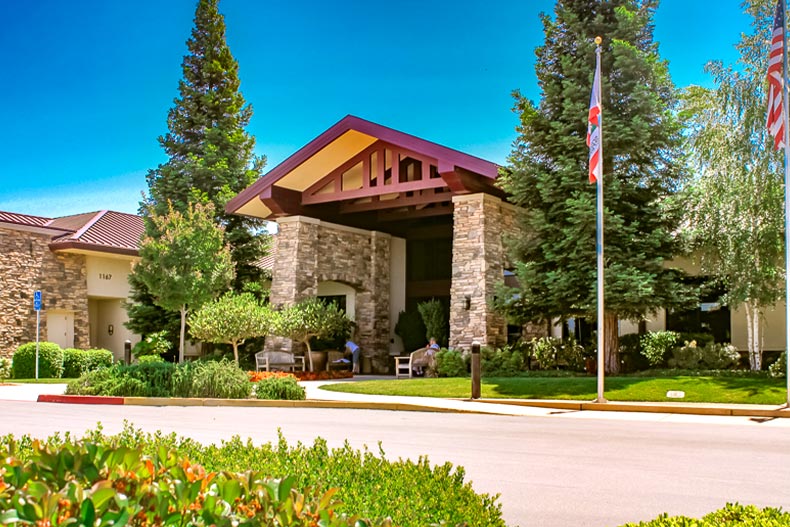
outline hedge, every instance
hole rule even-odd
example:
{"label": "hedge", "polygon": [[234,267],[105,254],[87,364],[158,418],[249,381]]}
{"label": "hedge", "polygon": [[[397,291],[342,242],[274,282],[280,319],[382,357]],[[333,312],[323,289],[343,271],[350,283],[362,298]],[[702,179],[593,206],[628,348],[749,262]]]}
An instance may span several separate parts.
{"label": "hedge", "polygon": [[[38,378],[58,378],[62,377],[63,369],[63,351],[58,344],[50,342],[39,342],[39,363]],[[22,344],[13,355],[12,364],[12,369],[13,377],[17,379],[35,378],[36,343]]]}
{"label": "hedge", "polygon": [[669,516],[665,513],[652,521],[626,524],[620,527],[786,527],[790,526],[790,513],[784,512],[780,509],[768,507],[760,509],[752,505],[728,504],[724,508],[710,513],[699,519],[695,519],[682,516]]}
{"label": "hedge", "polygon": [[63,378],[76,378],[90,371],[94,371],[103,367],[108,367],[112,365],[114,357],[111,351],[104,349],[94,349],[84,350],[72,348],[67,348],[63,350]]}

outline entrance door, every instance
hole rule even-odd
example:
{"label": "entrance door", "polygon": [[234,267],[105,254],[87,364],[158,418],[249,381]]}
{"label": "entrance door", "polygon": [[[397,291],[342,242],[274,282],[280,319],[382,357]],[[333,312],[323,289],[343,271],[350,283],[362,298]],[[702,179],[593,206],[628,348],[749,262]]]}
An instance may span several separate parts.
{"label": "entrance door", "polygon": [[57,344],[62,348],[74,348],[74,313],[65,311],[49,311],[47,314],[47,340]]}

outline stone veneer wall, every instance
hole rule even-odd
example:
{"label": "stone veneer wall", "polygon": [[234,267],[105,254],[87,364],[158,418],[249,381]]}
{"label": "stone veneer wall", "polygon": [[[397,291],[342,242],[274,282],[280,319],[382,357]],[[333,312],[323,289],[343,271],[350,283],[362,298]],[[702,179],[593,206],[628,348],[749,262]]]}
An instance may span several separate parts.
{"label": "stone veneer wall", "polygon": [[[495,286],[503,281],[503,271],[507,264],[506,237],[518,235],[517,208],[494,196],[480,193],[453,197],[454,223],[450,321],[450,346],[462,350],[469,350],[473,341],[477,341],[482,345],[497,346],[507,342],[506,321],[492,310],[491,303],[495,293]],[[465,307],[467,296],[470,302],[469,310]]]}
{"label": "stone veneer wall", "polygon": [[[319,282],[331,280],[348,284],[356,290],[356,305],[357,341],[366,356],[370,357],[373,370],[379,373],[388,369],[389,345],[390,235],[378,232],[346,227],[303,216],[279,218],[279,231],[276,237],[274,252],[276,256],[273,271],[270,301],[274,305],[288,305],[316,295]],[[286,339],[267,337],[266,348],[291,350],[295,344]]]}
{"label": "stone veneer wall", "polygon": [[42,291],[43,307],[41,314],[41,340],[47,340],[46,321],[47,310],[56,309],[74,311],[74,346],[85,349],[89,348],[89,328],[87,286],[84,255],[54,253],[49,249],[50,235],[33,232],[0,228],[0,327],[0,357],[11,357],[19,345],[36,340],[36,316],[33,306],[33,292],[38,289]]}

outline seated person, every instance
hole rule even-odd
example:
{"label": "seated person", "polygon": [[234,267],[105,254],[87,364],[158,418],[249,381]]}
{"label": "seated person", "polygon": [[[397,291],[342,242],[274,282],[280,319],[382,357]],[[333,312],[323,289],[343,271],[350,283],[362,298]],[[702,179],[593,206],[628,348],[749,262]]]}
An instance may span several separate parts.
{"label": "seated person", "polygon": [[417,376],[423,376],[426,368],[433,363],[435,353],[440,350],[440,348],[434,337],[431,337],[427,346],[419,350],[425,350],[425,353],[419,358],[414,359],[412,362],[413,373]]}

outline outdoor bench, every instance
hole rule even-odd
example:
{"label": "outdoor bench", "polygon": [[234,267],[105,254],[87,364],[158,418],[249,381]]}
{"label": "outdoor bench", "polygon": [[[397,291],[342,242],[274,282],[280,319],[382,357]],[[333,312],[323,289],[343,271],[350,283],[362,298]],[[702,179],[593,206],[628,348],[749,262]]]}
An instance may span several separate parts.
{"label": "outdoor bench", "polygon": [[304,356],[296,356],[292,353],[279,351],[262,351],[255,354],[256,364],[256,371],[278,369],[290,371],[295,371],[298,367],[301,371],[305,371],[305,361]]}

